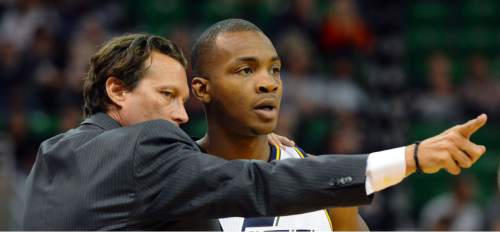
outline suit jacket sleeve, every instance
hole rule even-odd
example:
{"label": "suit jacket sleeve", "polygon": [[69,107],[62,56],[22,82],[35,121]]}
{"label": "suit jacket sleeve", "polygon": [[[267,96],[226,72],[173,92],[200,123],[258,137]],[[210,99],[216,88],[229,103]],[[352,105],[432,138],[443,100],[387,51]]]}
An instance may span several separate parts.
{"label": "suit jacket sleeve", "polygon": [[296,214],[328,207],[341,206],[352,206],[370,203],[372,197],[365,194],[365,174],[367,155],[326,155],[301,159],[287,159],[269,163],[255,160],[238,160],[228,161],[200,152],[197,146],[183,131],[166,121],[157,120],[142,124],[135,148],[133,165],[137,199],[134,215],[139,218],[146,217],[153,220],[164,219],[174,220],[188,217],[219,218],[231,216],[253,217],[262,216]]}

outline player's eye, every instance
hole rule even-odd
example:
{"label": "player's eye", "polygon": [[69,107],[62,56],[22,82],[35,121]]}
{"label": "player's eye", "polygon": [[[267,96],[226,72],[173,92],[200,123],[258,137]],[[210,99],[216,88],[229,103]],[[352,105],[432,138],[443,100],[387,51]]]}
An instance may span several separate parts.
{"label": "player's eye", "polygon": [[271,74],[276,75],[274,74],[279,74],[281,72],[281,68],[276,66],[274,67],[272,67],[271,72]]}
{"label": "player's eye", "polygon": [[249,67],[245,67],[240,69],[237,71],[238,74],[246,76],[250,75],[254,73],[253,69]]}

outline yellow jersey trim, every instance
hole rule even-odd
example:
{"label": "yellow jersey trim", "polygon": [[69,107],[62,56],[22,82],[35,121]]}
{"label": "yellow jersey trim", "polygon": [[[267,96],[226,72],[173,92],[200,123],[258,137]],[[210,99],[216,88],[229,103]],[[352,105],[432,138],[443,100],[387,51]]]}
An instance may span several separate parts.
{"label": "yellow jersey trim", "polygon": [[274,145],[276,149],[276,159],[274,160],[280,160],[281,156],[280,158],[281,151],[280,153],[281,150],[279,146],[275,145]]}
{"label": "yellow jersey trim", "polygon": [[333,231],[333,226],[330,215],[329,211],[326,209],[324,209],[324,211],[328,220],[331,230]]}
{"label": "yellow jersey trim", "polygon": [[300,158],[305,158],[304,154],[302,154],[302,153],[297,147],[293,147],[293,149],[302,157]]}

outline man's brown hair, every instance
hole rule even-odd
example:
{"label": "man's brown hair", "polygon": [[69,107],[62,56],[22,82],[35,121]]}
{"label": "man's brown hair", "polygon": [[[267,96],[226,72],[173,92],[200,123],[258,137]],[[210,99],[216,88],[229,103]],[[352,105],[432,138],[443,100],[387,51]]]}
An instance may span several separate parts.
{"label": "man's brown hair", "polygon": [[181,50],[172,42],[162,37],[146,34],[130,34],[122,36],[115,37],[101,47],[91,58],[89,71],[84,81],[83,89],[84,103],[84,117],[88,117],[98,112],[105,112],[108,106],[111,102],[106,92],[105,84],[107,79],[112,76],[122,81],[128,90],[133,90],[145,73],[149,66],[145,61],[150,57],[153,51],[162,53],[180,62],[186,68],[188,63]]}

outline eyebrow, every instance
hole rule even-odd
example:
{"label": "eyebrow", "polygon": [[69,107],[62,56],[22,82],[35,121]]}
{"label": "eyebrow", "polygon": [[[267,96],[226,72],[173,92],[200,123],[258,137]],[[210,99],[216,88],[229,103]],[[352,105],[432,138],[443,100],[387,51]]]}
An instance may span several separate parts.
{"label": "eyebrow", "polygon": [[253,57],[240,57],[236,59],[236,61],[251,62],[257,62],[257,58]]}
{"label": "eyebrow", "polygon": [[[257,58],[255,57],[240,57],[236,59],[236,61],[251,62],[258,62]],[[271,62],[277,61],[281,61],[279,57],[278,56],[274,56],[271,58]]]}

